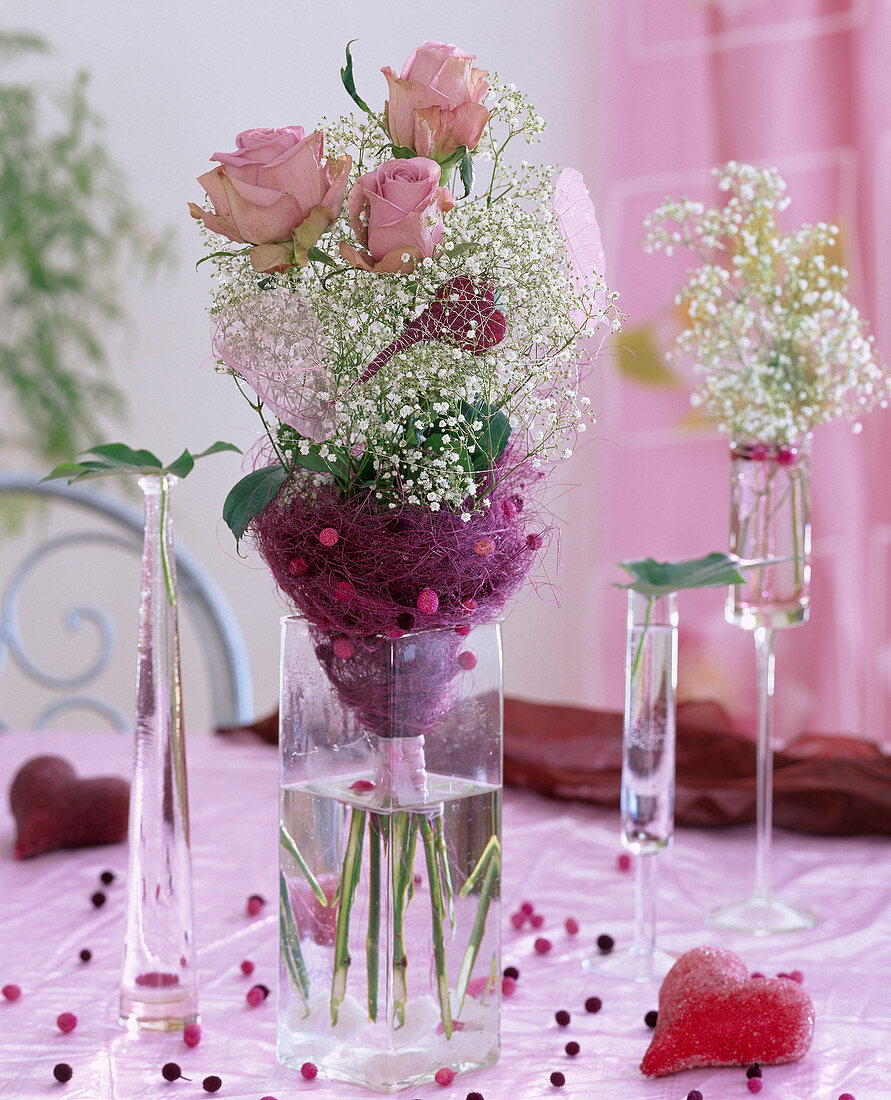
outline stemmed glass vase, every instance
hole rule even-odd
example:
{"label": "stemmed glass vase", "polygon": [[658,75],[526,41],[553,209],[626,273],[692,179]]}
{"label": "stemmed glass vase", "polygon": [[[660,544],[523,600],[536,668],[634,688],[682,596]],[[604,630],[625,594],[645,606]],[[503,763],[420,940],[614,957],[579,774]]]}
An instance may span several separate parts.
{"label": "stemmed glass vase", "polygon": [[587,959],[585,965],[603,974],[640,982],[661,981],[676,960],[656,945],[656,911],[658,856],[673,840],[675,769],[675,699],[677,676],[677,614],[675,593],[655,598],[629,589],[628,596],[621,802],[621,839],[624,847],[633,854],[635,870],[635,910],[633,940],[630,948]]}
{"label": "stemmed glass vase", "polygon": [[804,625],[809,615],[810,543],[809,475],[811,438],[809,434],[793,445],[731,444],[730,550],[742,560],[758,563],[746,570],[746,582],[729,589],[726,616],[729,623],[754,632],[757,678],[757,761],[755,882],[752,895],[744,901],[716,907],[708,915],[710,922],[719,927],[762,935],[812,928],[818,919],[812,911],[793,907],[772,895],[770,861],[771,857],[775,651],[776,631]]}

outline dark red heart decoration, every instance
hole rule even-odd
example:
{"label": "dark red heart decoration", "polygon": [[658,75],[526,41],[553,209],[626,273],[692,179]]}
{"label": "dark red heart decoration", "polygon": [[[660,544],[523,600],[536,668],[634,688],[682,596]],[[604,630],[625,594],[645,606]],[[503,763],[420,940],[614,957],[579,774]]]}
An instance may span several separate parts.
{"label": "dark red heart decoration", "polygon": [[750,978],[741,957],[725,949],[707,945],[687,952],[678,959],[664,980],[660,990],[657,1025],[640,1067],[644,1075],[657,1077],[696,1067],[745,1066],[756,1062],[763,1065],[791,1062],[802,1057],[810,1046],[814,1025],[814,1008],[809,996],[798,982],[790,978]]}
{"label": "dark red heart decoration", "polygon": [[125,780],[113,777],[80,779],[67,761],[57,756],[45,755],[32,758],[21,767],[13,780],[9,793],[10,805],[18,829],[13,855],[18,859],[24,859],[58,848],[71,848],[119,842],[127,837],[129,785]]}

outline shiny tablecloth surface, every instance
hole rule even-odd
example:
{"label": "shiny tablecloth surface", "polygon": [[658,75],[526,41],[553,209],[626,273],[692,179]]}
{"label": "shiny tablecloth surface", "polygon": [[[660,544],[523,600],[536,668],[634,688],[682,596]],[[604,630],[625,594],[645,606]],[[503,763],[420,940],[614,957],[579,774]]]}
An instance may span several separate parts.
{"label": "shiny tablecloth surface", "polygon": [[[11,778],[24,760],[46,751],[66,756],[81,774],[129,774],[131,745],[124,734],[0,734],[0,985],[15,982],[24,990],[18,1003],[0,1002],[0,1096],[7,1100],[65,1096],[65,1100],[127,1100],[207,1096],[200,1083],[209,1073],[222,1077],[221,1100],[304,1097],[368,1100],[376,1094],[320,1080],[310,1083],[275,1062],[275,995],[255,1009],[243,997],[253,982],[275,985],[277,942],[276,887],[277,757],[269,746],[194,735],[188,747],[203,1041],[189,1050],[178,1035],[127,1035],[116,1023],[124,902],[125,845],[57,852],[19,863],[11,857],[14,829],[6,795]],[[538,1097],[625,1100],[681,1100],[695,1087],[709,1100],[749,1096],[740,1069],[696,1070],[650,1082],[636,1068],[651,1036],[642,1018],[657,1003],[657,989],[599,977],[580,966],[600,932],[626,943],[631,935],[633,877],[616,869],[618,815],[610,811],[508,790],[504,810],[504,961],[522,972],[515,993],[504,1000],[502,1058],[497,1067],[458,1078],[450,1087],[426,1086],[402,1094],[410,1100],[462,1100],[474,1089],[488,1100],[533,1100]],[[763,940],[710,930],[702,918],[707,906],[744,896],[751,879],[754,837],[750,826],[724,831],[678,830],[674,847],[661,856],[659,942],[676,953],[707,942],[738,950],[750,968],[768,974],[800,968],[816,1008],[817,1026],[811,1052],[797,1064],[764,1068],[763,1100],[835,1100],[845,1090],[860,1100],[885,1100],[891,1093],[891,848],[884,838],[826,839],[776,832],[774,842],[774,882],[783,897],[816,908],[823,918],[815,931]],[[514,931],[506,916],[527,899],[547,918],[541,930]],[[105,868],[119,873],[104,907],[95,910],[89,901]],[[62,1036],[54,1022],[61,1011],[73,1011],[80,1019],[76,1031]],[[72,1064],[76,1074],[65,1087],[52,1080],[52,1066],[61,1060]],[[245,915],[245,899],[256,892],[271,900],[258,918]],[[164,1083],[159,1068],[174,1060],[192,1080]],[[551,937],[553,951],[537,956],[532,943],[539,934]],[[569,1028],[557,1027],[553,1012],[562,1007],[573,1013]],[[572,914],[582,925],[577,937],[567,936],[562,922]],[[584,1000],[594,994],[604,1002],[597,1015],[584,1012]],[[554,1068],[566,1074],[566,1087],[556,1090],[548,1080]],[[252,978],[243,977],[238,964],[248,957],[258,966]],[[569,1038],[582,1046],[576,1059],[563,1053]],[[94,954],[89,964],[78,959],[82,947]]]}

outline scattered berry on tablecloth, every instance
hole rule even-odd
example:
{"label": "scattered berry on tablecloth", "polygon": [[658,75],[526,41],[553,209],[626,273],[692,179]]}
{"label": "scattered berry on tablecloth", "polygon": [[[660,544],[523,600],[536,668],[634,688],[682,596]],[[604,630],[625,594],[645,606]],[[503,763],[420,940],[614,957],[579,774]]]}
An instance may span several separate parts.
{"label": "scattered berry on tablecloth", "polygon": [[650,1010],[645,1014],[644,1021],[647,1027],[652,1028],[656,1027],[658,1020],[658,1012],[655,1010]]}
{"label": "scattered berry on tablecloth", "polygon": [[501,986],[502,994],[505,995],[510,995],[514,993],[517,984],[516,979],[506,976],[502,978]]}
{"label": "scattered berry on tablecloth", "polygon": [[483,1096],[480,1092],[476,1091],[471,1091],[466,1095],[465,1100],[484,1100]]}
{"label": "scattered berry on tablecloth", "polygon": [[506,966],[503,971],[503,976],[506,978],[510,978],[515,981],[519,979],[520,973],[517,967],[513,966]]}
{"label": "scattered berry on tablecloth", "polygon": [[249,976],[255,971],[255,964],[250,959],[244,959],[240,964],[240,970],[245,976]]}
{"label": "scattered berry on tablecloth", "polygon": [[567,1043],[564,1048],[567,1055],[574,1058],[580,1051],[580,1046],[578,1042],[573,1040]]}
{"label": "scattered berry on tablecloth", "polygon": [[201,1038],[201,1029],[198,1024],[192,1023],[185,1026],[183,1032],[183,1038],[184,1042],[188,1047],[193,1048],[200,1044]]}
{"label": "scattered berry on tablecloth", "polygon": [[79,957],[81,961],[85,963],[90,961],[92,958],[92,952],[88,949],[82,949],[79,953]]}
{"label": "scattered berry on tablecloth", "polygon": [[602,1007],[602,1000],[596,996],[591,996],[586,999],[584,1005],[586,1011],[590,1013],[597,1013]]}
{"label": "scattered berry on tablecloth", "polygon": [[454,1071],[449,1067],[442,1067],[437,1070],[434,1076],[434,1079],[437,1084],[444,1086],[451,1084],[454,1079],[455,1075]]}
{"label": "scattered berry on tablecloth", "polygon": [[804,976],[803,972],[799,969],[794,969],[789,973],[789,977],[800,984],[802,984],[804,980]]}
{"label": "scattered berry on tablecloth", "polygon": [[183,1077],[180,1066],[174,1062],[169,1062],[163,1065],[161,1072],[163,1078],[167,1081],[171,1082],[180,1079],[189,1080]]}
{"label": "scattered berry on tablecloth", "polygon": [[99,877],[101,882],[106,885],[110,885],[114,881],[116,877],[113,871],[109,870],[104,870]]}
{"label": "scattered berry on tablecloth", "polygon": [[535,912],[534,906],[531,902],[525,901],[520,905],[519,910],[520,912],[527,916],[531,915]]}
{"label": "scattered berry on tablecloth", "polygon": [[259,914],[265,904],[265,900],[261,895],[253,894],[247,900],[246,909],[248,916],[254,916]]}
{"label": "scattered berry on tablecloth", "polygon": [[596,945],[600,953],[607,954],[612,951],[615,945],[614,938],[608,934],[602,934],[597,937]]}
{"label": "scattered berry on tablecloth", "polygon": [[91,896],[90,901],[94,908],[100,908],[105,904],[107,897],[103,891],[96,891]]}
{"label": "scattered berry on tablecloth", "polygon": [[77,1018],[75,1014],[70,1012],[62,1012],[57,1018],[56,1022],[58,1029],[64,1033],[68,1033],[74,1030],[77,1025]]}
{"label": "scattered berry on tablecloth", "polygon": [[578,934],[580,927],[578,920],[575,918],[570,916],[565,919],[564,924],[565,929],[568,935],[574,935]]}
{"label": "scattered berry on tablecloth", "polygon": [[855,1100],[855,1097],[850,1092],[845,1092],[838,1097],[838,1100]]}
{"label": "scattered berry on tablecloth", "polygon": [[534,950],[540,954],[547,954],[552,948],[552,944],[550,940],[544,937],[539,937],[534,942]]}
{"label": "scattered berry on tablecloth", "polygon": [[571,1021],[571,1014],[567,1011],[562,1009],[555,1012],[555,1019],[558,1025],[562,1027],[568,1026]]}
{"label": "scattered berry on tablecloth", "polygon": [[754,1077],[748,1079],[747,1083],[748,1091],[754,1094],[759,1093],[763,1087],[763,1080],[760,1078]]}
{"label": "scattered berry on tablecloth", "polygon": [[553,1071],[550,1075],[549,1079],[551,1084],[555,1087],[563,1087],[565,1084],[565,1075],[559,1071]]}
{"label": "scattered berry on tablecloth", "polygon": [[620,871],[625,872],[629,871],[632,866],[632,856],[627,852],[622,852],[617,857],[617,866]]}
{"label": "scattered berry on tablecloth", "polygon": [[0,991],[4,999],[11,1002],[18,1000],[21,995],[21,989],[17,984],[11,983],[10,984],[4,985]]}
{"label": "scattered berry on tablecloth", "polygon": [[262,984],[258,984],[251,987],[246,994],[247,1003],[253,1007],[257,1006],[265,1000],[269,995],[270,989]]}
{"label": "scattered berry on tablecloth", "polygon": [[703,1100],[703,1095],[701,1091],[697,1089],[692,1089],[687,1095],[686,1100]]}
{"label": "scattered berry on tablecloth", "polygon": [[211,1093],[217,1092],[222,1086],[222,1081],[220,1077],[215,1075],[210,1075],[202,1080],[202,1086],[205,1091]]}
{"label": "scattered berry on tablecloth", "polygon": [[72,1067],[66,1063],[59,1063],[54,1066],[53,1071],[53,1075],[56,1081],[62,1083],[66,1083],[71,1080],[73,1073]]}
{"label": "scattered berry on tablecloth", "polygon": [[314,1063],[307,1061],[301,1065],[301,1074],[305,1080],[314,1080],[318,1074],[318,1068]]}
{"label": "scattered berry on tablecloth", "polygon": [[747,1068],[746,1073],[747,1078],[760,1077],[762,1076],[761,1068],[758,1063],[754,1063]]}
{"label": "scattered berry on tablecloth", "polygon": [[531,927],[537,929],[543,926],[545,919],[544,915],[538,913],[534,913],[529,916],[529,920]]}
{"label": "scattered berry on tablecloth", "polygon": [[522,928],[527,918],[521,911],[516,911],[510,914],[510,920],[513,927],[518,930]]}

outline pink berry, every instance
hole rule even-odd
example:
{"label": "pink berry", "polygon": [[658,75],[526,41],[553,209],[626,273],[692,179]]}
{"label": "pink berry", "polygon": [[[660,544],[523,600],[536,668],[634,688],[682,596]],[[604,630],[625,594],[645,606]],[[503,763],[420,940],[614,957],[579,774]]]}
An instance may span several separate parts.
{"label": "pink berry", "polygon": [[454,1071],[449,1067],[442,1067],[437,1070],[434,1076],[434,1079],[437,1084],[444,1086],[451,1084],[453,1082],[455,1075]]}
{"label": "pink berry", "polygon": [[763,1087],[763,1081],[761,1078],[753,1077],[747,1080],[747,1089],[752,1093],[759,1093]]}
{"label": "pink berry", "polygon": [[534,913],[534,905],[528,901],[524,901],[520,907],[520,912],[525,915],[528,916]]}
{"label": "pink berry", "polygon": [[481,557],[486,557],[491,555],[494,551],[495,547],[493,541],[487,537],[483,537],[475,541],[473,548],[475,554]]}
{"label": "pink berry", "polygon": [[510,914],[510,922],[515,929],[522,929],[526,919],[525,915],[522,912],[518,911]]}
{"label": "pink berry", "polygon": [[289,573],[293,576],[302,576],[307,572],[309,567],[307,561],[301,555],[293,559],[289,562],[288,569]]}
{"label": "pink berry", "polygon": [[541,549],[543,542],[542,536],[536,532],[532,532],[526,535],[526,544],[528,548],[534,551]]}
{"label": "pink berry", "polygon": [[501,989],[503,995],[510,995],[514,993],[517,983],[516,979],[508,976],[502,977]]}
{"label": "pink berry", "polygon": [[796,969],[791,971],[789,975],[790,978],[800,984],[804,982],[804,976],[802,970]]}
{"label": "pink berry", "polygon": [[314,1080],[318,1074],[318,1068],[313,1062],[304,1062],[301,1067],[301,1073],[304,1079],[309,1080]]}
{"label": "pink berry", "polygon": [[421,591],[418,596],[416,602],[417,608],[422,614],[429,615],[435,614],[439,607],[439,598],[436,592],[431,589],[427,588]]}
{"label": "pink berry", "polygon": [[0,991],[5,1000],[12,1002],[18,1000],[21,995],[21,988],[15,984],[6,984]]}
{"label": "pink berry", "polygon": [[625,872],[629,871],[632,866],[632,858],[630,854],[626,852],[621,852],[617,858],[617,866],[620,871]]}
{"label": "pink berry", "polygon": [[564,924],[567,934],[573,936],[579,933],[580,927],[578,920],[571,916],[566,918]]}
{"label": "pink berry", "polygon": [[555,1012],[555,1022],[561,1027],[567,1027],[571,1021],[571,1014],[566,1010],[562,1009]]}
{"label": "pink berry", "polygon": [[335,656],[339,659],[344,660],[348,660],[354,657],[356,652],[356,648],[354,644],[350,639],[343,637],[337,637],[333,643],[333,651]]}
{"label": "pink berry", "polygon": [[462,637],[465,637],[469,635],[472,629],[471,625],[459,625],[454,628],[456,634]]}
{"label": "pink berry", "polygon": [[845,1092],[838,1097],[838,1100],[855,1100],[855,1097],[850,1092]]}
{"label": "pink berry", "polygon": [[552,948],[552,944],[550,940],[544,937],[539,937],[534,942],[534,948],[537,953],[542,954],[548,953]]}
{"label": "pink berry", "polygon": [[565,1084],[565,1075],[559,1071],[555,1071],[550,1074],[549,1081],[555,1087],[563,1087]]}
{"label": "pink berry", "polygon": [[475,653],[469,650],[465,650],[460,653],[457,658],[457,662],[462,669],[469,671],[476,667],[477,661],[477,657]]}
{"label": "pink berry", "polygon": [[544,915],[538,913],[534,913],[529,918],[530,925],[536,929],[540,928],[543,926],[545,919]]}
{"label": "pink berry", "polygon": [[183,1039],[186,1046],[193,1048],[200,1044],[201,1038],[201,1029],[199,1025],[193,1023],[185,1026],[183,1032]]}
{"label": "pink berry", "polygon": [[478,606],[477,601],[472,598],[465,598],[461,603],[462,610],[469,613],[476,610]]}
{"label": "pink berry", "polygon": [[249,976],[255,971],[255,965],[253,961],[245,958],[240,964],[240,970],[245,976]]}
{"label": "pink berry", "polygon": [[779,466],[791,466],[795,464],[797,460],[797,452],[795,448],[790,446],[779,446],[776,452],[776,461]]}
{"label": "pink berry", "polygon": [[763,461],[769,456],[769,447],[763,443],[755,443],[750,449],[750,458],[755,461]]}
{"label": "pink berry", "polygon": [[246,906],[247,915],[253,916],[257,915],[262,909],[265,903],[265,899],[260,895],[254,895],[249,896]]}
{"label": "pink berry", "polygon": [[760,972],[752,972],[750,976],[751,979],[764,979],[765,975]]}
{"label": "pink berry", "polygon": [[247,1003],[253,1007],[255,1007],[264,1001],[265,997],[263,989],[260,985],[255,985],[249,989],[246,995]]}
{"label": "pink berry", "polygon": [[318,538],[321,544],[330,548],[337,544],[339,537],[337,530],[330,527],[322,529],[319,533]]}
{"label": "pink berry", "polygon": [[73,1031],[77,1024],[77,1019],[76,1015],[70,1012],[62,1012],[57,1018],[56,1022],[60,1031],[67,1033]]}
{"label": "pink berry", "polygon": [[350,785],[349,789],[361,793],[369,792],[375,788],[375,783],[371,779],[361,778],[356,780]]}

